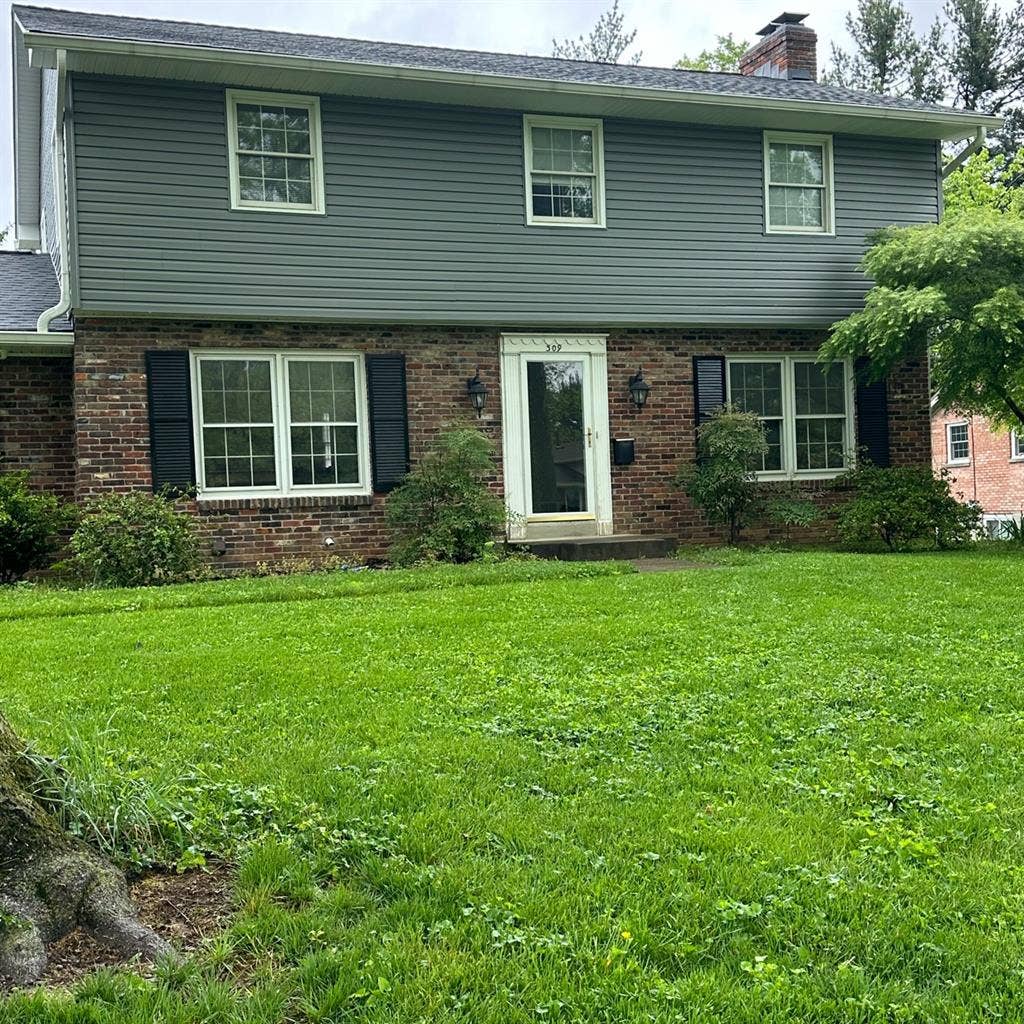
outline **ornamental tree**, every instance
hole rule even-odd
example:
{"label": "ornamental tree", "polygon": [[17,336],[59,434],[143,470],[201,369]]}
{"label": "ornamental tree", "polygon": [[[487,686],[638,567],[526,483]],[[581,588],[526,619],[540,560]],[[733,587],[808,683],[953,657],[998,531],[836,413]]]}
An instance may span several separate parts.
{"label": "ornamental tree", "polygon": [[983,211],[957,216],[939,224],[884,229],[876,235],[862,265],[875,284],[867,296],[864,309],[835,324],[820,353],[825,360],[866,356],[871,360],[871,373],[879,379],[909,358],[919,357],[929,347],[932,353],[932,389],[941,407],[980,414],[1006,426],[1024,425],[1024,220]]}

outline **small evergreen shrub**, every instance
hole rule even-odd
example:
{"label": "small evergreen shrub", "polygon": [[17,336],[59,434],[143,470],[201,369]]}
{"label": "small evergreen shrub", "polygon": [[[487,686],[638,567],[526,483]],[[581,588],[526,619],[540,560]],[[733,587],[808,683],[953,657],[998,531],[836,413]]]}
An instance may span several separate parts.
{"label": "small evergreen shrub", "polygon": [[457,427],[442,433],[432,448],[390,497],[387,506],[387,520],[395,532],[396,539],[391,551],[392,560],[400,565],[423,561],[467,562],[480,558],[495,538],[503,532],[506,518],[503,502],[487,487],[487,480],[494,473],[493,444],[480,432],[470,427]]}
{"label": "small evergreen shrub", "polygon": [[141,492],[106,495],[89,503],[84,510],[80,524],[71,539],[73,569],[82,580],[93,585],[123,587],[162,585],[194,578],[198,564],[198,543],[191,517],[177,510],[166,497]]}
{"label": "small evergreen shrub", "polygon": [[763,428],[755,414],[741,411],[731,406],[724,406],[698,428],[697,457],[696,465],[685,465],[678,471],[675,482],[706,515],[711,522],[728,525],[730,544],[736,544],[743,526],[760,505],[756,472],[767,449]]}
{"label": "small evergreen shrub", "polygon": [[855,495],[840,511],[836,527],[844,540],[857,544],[880,538],[891,551],[904,551],[918,543],[927,542],[942,548],[962,546],[972,540],[980,526],[982,509],[975,503],[960,503],[951,493],[948,478],[944,475],[936,477],[928,467],[877,467],[864,463],[844,478],[855,487]]}
{"label": "small evergreen shrub", "polygon": [[0,583],[10,583],[21,579],[27,572],[48,566],[59,544],[61,531],[70,525],[74,511],[54,496],[29,490],[27,472],[0,474]]}

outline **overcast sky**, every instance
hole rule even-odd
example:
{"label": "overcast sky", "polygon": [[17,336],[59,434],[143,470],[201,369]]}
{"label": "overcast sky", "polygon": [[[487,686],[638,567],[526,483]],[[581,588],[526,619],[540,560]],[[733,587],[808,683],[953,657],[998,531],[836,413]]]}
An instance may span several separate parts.
{"label": "overcast sky", "polygon": [[[552,39],[586,33],[611,0],[50,0],[45,6],[169,19],[197,21],[321,34],[542,55],[550,53]],[[736,37],[748,39],[783,8],[783,0],[619,0],[629,26],[637,29],[636,47],[643,51],[643,64],[670,66],[683,54],[694,54],[714,43],[715,35],[733,32]],[[0,0],[0,227],[13,218],[12,173],[10,0]],[[811,12],[807,22],[819,33],[819,63],[824,61],[834,40],[845,44],[844,16],[855,0],[796,3],[796,9]],[[931,21],[942,4],[939,0],[904,0],[921,26]]]}

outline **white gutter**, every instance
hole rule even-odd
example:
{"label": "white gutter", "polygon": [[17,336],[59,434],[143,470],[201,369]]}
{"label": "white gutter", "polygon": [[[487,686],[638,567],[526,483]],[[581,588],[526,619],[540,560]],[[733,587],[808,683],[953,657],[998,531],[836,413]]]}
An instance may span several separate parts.
{"label": "white gutter", "polygon": [[66,201],[66,177],[64,131],[67,74],[66,67],[66,50],[57,50],[57,81],[55,123],[52,143],[54,152],[53,161],[54,191],[60,264],[60,276],[59,280],[60,296],[58,303],[42,312],[37,321],[37,333],[49,334],[49,325],[55,319],[67,313],[71,306],[70,263]]}
{"label": "white gutter", "polygon": [[942,168],[942,179],[946,178],[960,167],[974,154],[980,151],[985,146],[985,128],[978,127],[974,140],[967,145],[947,164]]}
{"label": "white gutter", "polygon": [[511,89],[517,91],[600,97],[621,100],[636,100],[700,104],[780,112],[799,112],[935,124],[949,130],[946,138],[964,138],[979,126],[998,127],[1004,122],[1001,117],[966,111],[923,110],[883,106],[859,106],[855,103],[766,97],[741,93],[730,94],[690,89],[671,89],[559,81],[491,73],[442,70],[222,49],[208,46],[106,39],[42,33],[24,29],[19,23],[26,46],[32,48],[32,66],[46,66],[46,51],[61,47],[79,52],[142,58],[164,58],[311,72],[324,72],[339,76],[362,76],[425,83]]}

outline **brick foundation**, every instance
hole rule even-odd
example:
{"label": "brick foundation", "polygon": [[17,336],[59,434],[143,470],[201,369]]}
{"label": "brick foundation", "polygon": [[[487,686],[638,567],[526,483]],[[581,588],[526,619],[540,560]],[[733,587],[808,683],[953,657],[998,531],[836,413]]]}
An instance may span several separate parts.
{"label": "brick foundation", "polygon": [[[402,351],[407,360],[411,454],[415,461],[444,426],[459,421],[480,425],[501,449],[498,329],[370,328],[147,321],[97,320],[78,323],[72,407],[72,367],[69,359],[12,357],[0,364],[0,447],[3,470],[27,468],[35,485],[80,500],[109,491],[150,487],[144,352],[149,349],[190,347],[327,348],[368,353]],[[669,482],[681,462],[693,460],[695,450],[692,360],[694,354],[813,351],[822,339],[812,331],[634,330],[610,331],[608,343],[610,433],[636,439],[637,460],[632,466],[612,467],[613,513],[616,532],[674,535],[682,540],[711,541],[721,537]],[[226,553],[211,560],[223,569],[321,557],[328,553],[358,559],[384,558],[389,540],[383,519],[384,497],[361,498],[269,498],[189,503],[207,543],[224,542]],[[927,370],[923,361],[905,368],[890,380],[890,438],[894,464],[922,464],[930,460]],[[468,409],[464,381],[478,369],[489,390],[485,416],[478,421]],[[647,408],[636,411],[628,395],[628,377],[641,365],[653,389]],[[828,485],[807,485],[825,506],[840,498]],[[1008,473],[1024,482],[1024,464],[1005,462]],[[1008,499],[1011,505],[1024,500],[1024,485]],[[982,502],[989,511],[1003,511],[994,498]],[[494,484],[501,488],[500,466]]]}
{"label": "brick foundation", "polygon": [[28,469],[33,486],[53,492],[65,498],[73,498],[75,477],[74,460],[74,422],[72,410],[72,357],[36,357],[10,356],[0,361],[0,473]]}
{"label": "brick foundation", "polygon": [[[492,328],[364,327],[243,323],[191,323],[145,320],[86,320],[76,323],[75,383],[76,455],[75,494],[81,499],[108,491],[150,487],[144,352],[162,348],[217,348],[332,349],[361,353],[402,352],[406,355],[411,456],[415,462],[443,426],[460,421],[480,426],[501,450],[499,330]],[[608,361],[611,435],[636,438],[637,461],[631,466],[612,467],[613,513],[616,532],[667,534],[691,541],[719,540],[721,531],[710,528],[669,481],[681,462],[693,460],[695,449],[692,357],[696,354],[815,351],[823,336],[809,331],[636,329],[608,331]],[[326,553],[359,559],[384,558],[389,540],[383,517],[384,497],[365,498],[269,498],[189,503],[206,541],[224,542],[226,552],[210,560],[220,568],[233,569],[265,562],[322,558]],[[930,461],[927,370],[923,361],[903,369],[890,383],[890,429],[894,462],[924,464]],[[478,369],[489,390],[484,418],[477,420],[468,406],[464,383]],[[653,388],[647,408],[637,412],[628,395],[628,379],[640,364]],[[810,485],[827,505],[836,499],[829,486]],[[499,467],[494,487],[502,487]]]}

